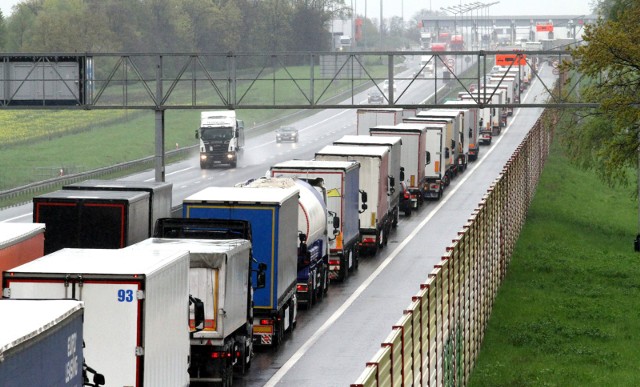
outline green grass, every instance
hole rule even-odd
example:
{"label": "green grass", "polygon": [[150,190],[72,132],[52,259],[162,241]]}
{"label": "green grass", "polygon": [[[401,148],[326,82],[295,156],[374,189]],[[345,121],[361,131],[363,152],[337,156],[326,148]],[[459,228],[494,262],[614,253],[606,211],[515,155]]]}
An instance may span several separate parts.
{"label": "green grass", "polygon": [[[0,166],[0,191],[57,176],[61,168],[66,173],[77,173],[153,155],[155,151],[155,121],[153,112],[145,110],[97,110],[88,111],[64,110],[0,110]],[[165,112],[165,146],[167,150],[196,144],[194,132],[199,123],[200,111],[170,109]],[[277,109],[260,109],[256,110],[238,110],[238,116],[245,121],[248,136],[257,133],[254,126],[291,113],[292,111]],[[301,93],[292,82],[279,82],[276,92],[276,104],[302,102]],[[335,82],[325,91],[328,81],[320,81],[315,84],[316,100],[323,91],[323,101],[342,92],[349,92],[353,85],[345,81]],[[273,82],[268,80],[256,82],[252,87],[246,99],[256,101],[268,101],[274,93]],[[286,68],[294,78],[308,77],[307,68]],[[191,93],[181,90],[172,95],[179,100]],[[386,69],[379,65],[369,70],[378,75]],[[129,89],[134,96],[141,85],[133,85]],[[288,76],[281,70],[276,73],[276,78],[282,79]],[[303,90],[309,84],[302,84]]]}
{"label": "green grass", "polygon": [[638,208],[631,189],[612,189],[603,184],[594,174],[577,169],[569,164],[558,145],[554,144],[503,284],[498,294],[479,357],[471,378],[469,386],[640,386],[640,300],[640,254],[634,252],[632,242],[636,233]]}

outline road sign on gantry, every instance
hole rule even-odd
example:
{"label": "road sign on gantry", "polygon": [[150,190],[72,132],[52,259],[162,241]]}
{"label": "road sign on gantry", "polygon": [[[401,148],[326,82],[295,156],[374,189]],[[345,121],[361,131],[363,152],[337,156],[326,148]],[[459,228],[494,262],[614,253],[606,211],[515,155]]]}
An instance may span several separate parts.
{"label": "road sign on gantry", "polygon": [[527,64],[526,59],[526,54],[497,54],[495,58],[495,64],[498,66],[522,66]]}

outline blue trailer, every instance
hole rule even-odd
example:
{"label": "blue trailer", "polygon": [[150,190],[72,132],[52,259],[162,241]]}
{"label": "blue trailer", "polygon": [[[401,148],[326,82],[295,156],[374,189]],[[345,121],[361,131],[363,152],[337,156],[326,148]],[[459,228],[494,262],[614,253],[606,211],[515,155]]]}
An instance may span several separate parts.
{"label": "blue trailer", "polygon": [[[209,187],[183,200],[183,218],[243,220],[250,222],[252,231],[252,241],[253,255],[257,262],[266,264],[266,279],[264,288],[255,290],[254,299],[254,316],[253,339],[254,345],[278,345],[282,340],[285,332],[293,330],[296,320],[297,305],[296,288],[297,277],[298,211],[299,188],[231,187]],[[255,284],[258,278],[253,278]]]}
{"label": "blue trailer", "polygon": [[358,253],[357,244],[360,237],[358,216],[360,195],[359,188],[359,176],[360,164],[356,161],[290,160],[273,165],[269,173],[274,177],[293,177],[311,182],[321,180],[327,193],[328,226],[329,242],[329,276],[331,280],[344,281],[350,273],[358,267]]}
{"label": "blue trailer", "polygon": [[0,307],[0,342],[0,386],[79,386],[83,384],[83,367],[84,361],[82,345],[83,341],[83,303],[75,300],[0,300]]}

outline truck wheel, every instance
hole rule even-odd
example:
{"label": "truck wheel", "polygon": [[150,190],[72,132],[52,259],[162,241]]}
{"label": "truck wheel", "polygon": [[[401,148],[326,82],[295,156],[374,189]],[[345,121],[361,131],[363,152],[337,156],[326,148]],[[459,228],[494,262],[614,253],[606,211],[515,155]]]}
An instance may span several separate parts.
{"label": "truck wheel", "polygon": [[237,164],[237,161],[234,161],[230,163],[230,167],[232,168],[236,168]]}
{"label": "truck wheel", "polygon": [[397,226],[399,222],[399,207],[396,207],[394,211],[394,217],[392,225],[393,228],[397,228]]}
{"label": "truck wheel", "polygon": [[240,356],[237,361],[235,369],[241,375],[246,375],[251,365],[251,350],[250,341],[244,336],[240,335],[235,337],[237,350],[236,352],[240,352]]}
{"label": "truck wheel", "polygon": [[384,229],[385,228],[381,229],[379,234],[377,247],[379,248],[377,249],[382,249],[384,246],[384,241],[386,237],[386,234]]}
{"label": "truck wheel", "polygon": [[354,270],[357,270],[359,266],[359,253],[356,249],[355,247],[352,247],[353,254],[354,260]]}
{"label": "truck wheel", "polygon": [[207,164],[204,162],[200,161],[200,165],[201,169],[207,169]]}
{"label": "truck wheel", "polygon": [[314,271],[310,273],[309,277],[308,292],[308,302],[307,309],[310,309],[311,306],[315,305],[316,301],[316,287],[318,286],[316,283],[316,272],[314,269]]}

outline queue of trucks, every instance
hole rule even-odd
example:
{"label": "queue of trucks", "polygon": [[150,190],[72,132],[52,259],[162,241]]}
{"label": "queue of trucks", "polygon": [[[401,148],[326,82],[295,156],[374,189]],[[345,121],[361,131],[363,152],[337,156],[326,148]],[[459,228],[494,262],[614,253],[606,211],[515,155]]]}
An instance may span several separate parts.
{"label": "queue of trucks", "polygon": [[[94,180],[62,187],[59,191],[33,197],[33,224],[0,243],[0,268],[3,272],[1,308],[14,308],[12,303],[27,299],[40,301],[73,300],[37,322],[45,336],[50,325],[67,324],[70,317],[83,316],[82,328],[69,333],[86,344],[43,366],[42,376],[64,362],[71,381],[80,373],[85,384],[93,373],[95,385],[151,386],[160,385],[185,386],[195,382],[231,386],[235,375],[248,373],[256,346],[278,347],[296,327],[299,307],[310,309],[326,297],[332,282],[345,281],[358,267],[359,261],[384,249],[399,220],[402,199],[410,202],[410,213],[419,209],[428,200],[440,200],[451,181],[477,159],[485,121],[492,125],[495,111],[486,116],[482,108],[454,107],[462,101],[450,101],[453,108],[416,111],[397,109],[362,109],[357,112],[358,135],[347,135],[318,150],[312,160],[290,160],[272,165],[266,175],[228,187],[209,187],[183,199],[179,216],[171,205],[172,184]],[[0,341],[0,348],[11,348],[20,344],[21,333]],[[479,89],[502,99],[508,93],[501,87]],[[33,380],[22,370],[10,376],[19,381]],[[23,361],[34,362],[26,350]],[[515,80],[504,77],[507,88]]]}

